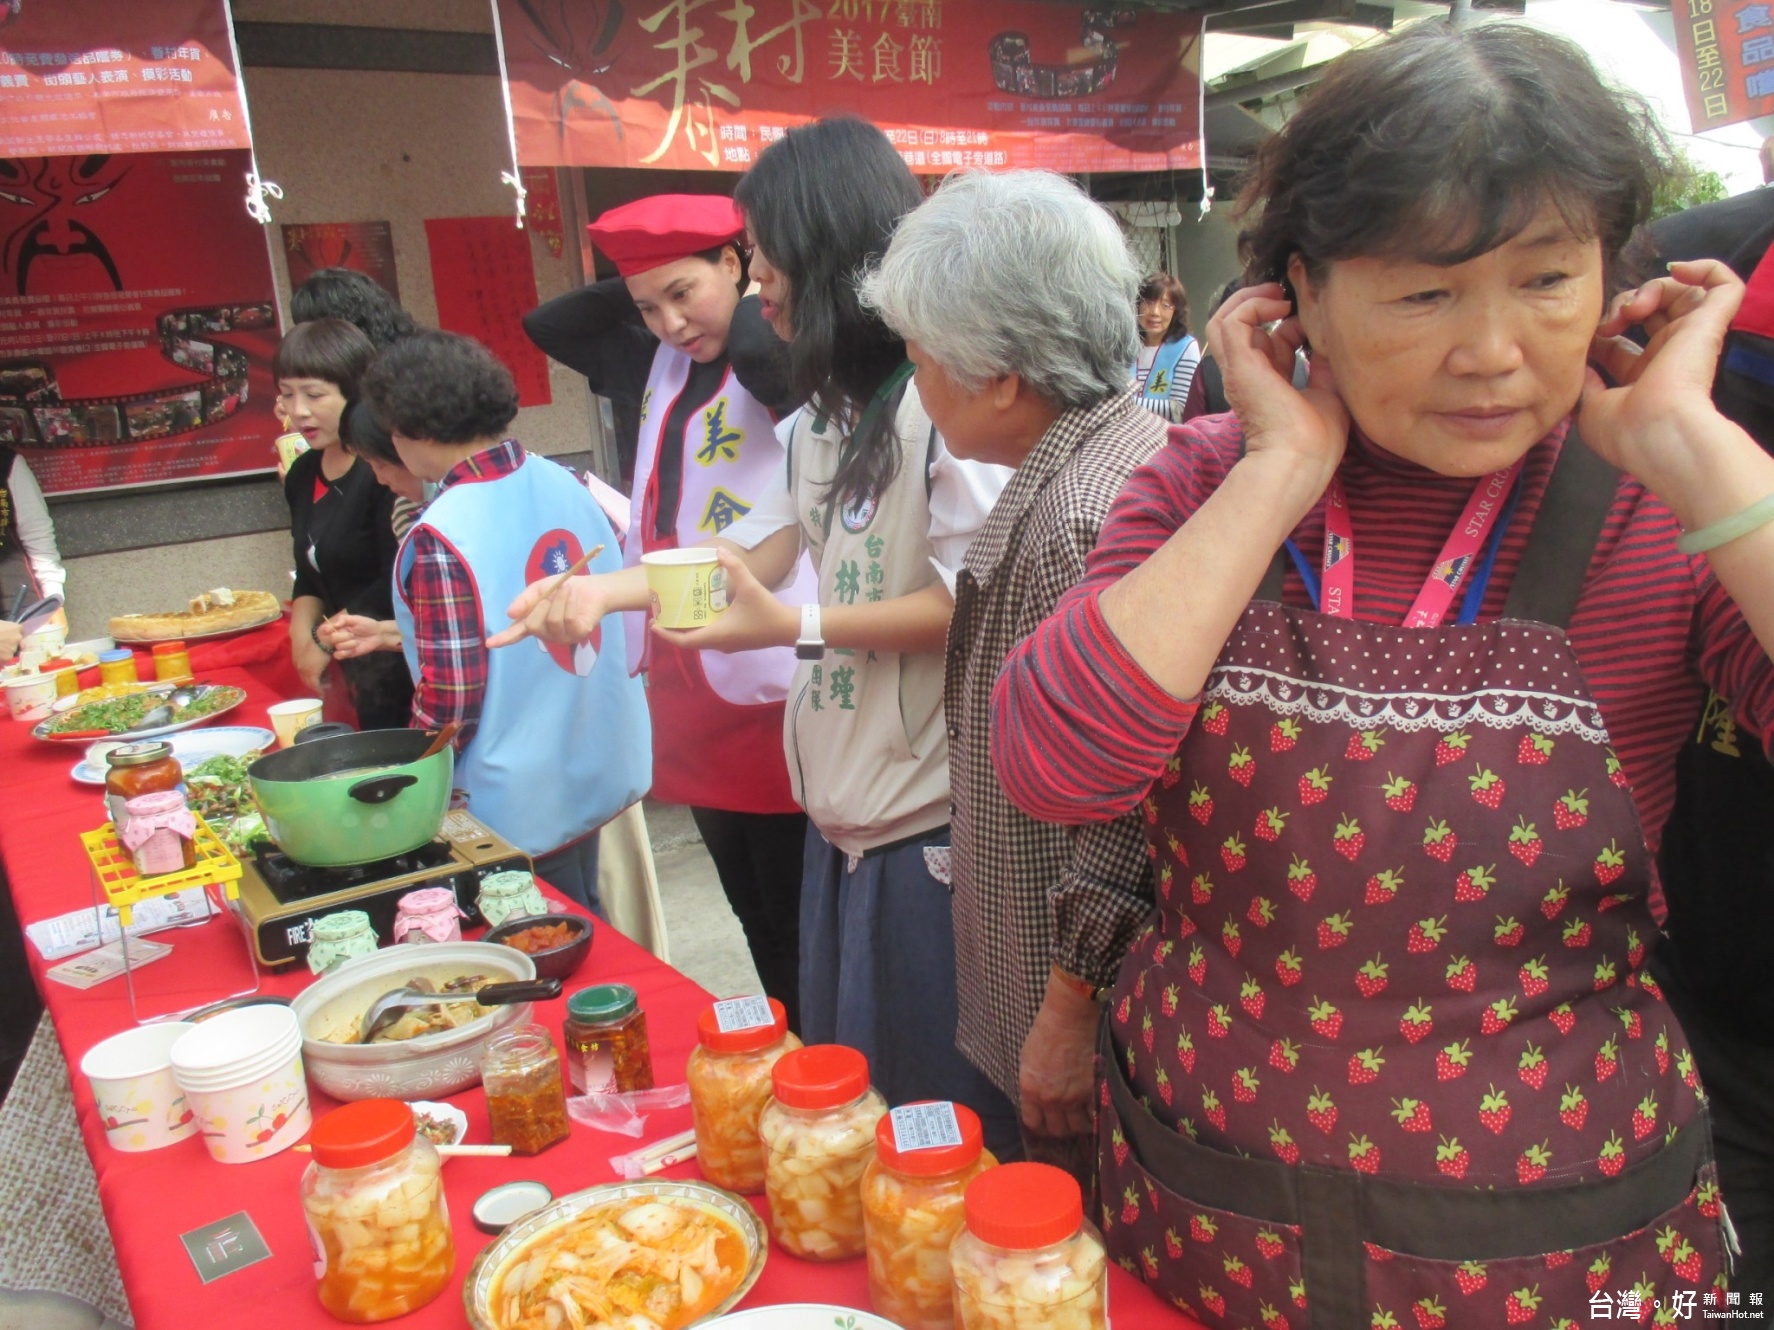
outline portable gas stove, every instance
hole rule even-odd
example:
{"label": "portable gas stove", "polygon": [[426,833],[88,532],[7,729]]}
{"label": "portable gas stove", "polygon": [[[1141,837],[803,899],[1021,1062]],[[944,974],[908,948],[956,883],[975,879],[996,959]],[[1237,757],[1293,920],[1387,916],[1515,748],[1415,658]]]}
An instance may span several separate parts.
{"label": "portable gas stove", "polygon": [[375,932],[384,942],[390,939],[399,899],[412,890],[429,887],[449,887],[468,916],[465,925],[482,922],[475,908],[482,880],[489,874],[507,870],[532,871],[530,858],[462,810],[448,812],[438,837],[415,851],[375,862],[339,868],[302,866],[268,845],[243,858],[238,901],[231,903],[260,963],[269,968],[281,968],[305,958],[315,919],[347,907],[367,912]]}

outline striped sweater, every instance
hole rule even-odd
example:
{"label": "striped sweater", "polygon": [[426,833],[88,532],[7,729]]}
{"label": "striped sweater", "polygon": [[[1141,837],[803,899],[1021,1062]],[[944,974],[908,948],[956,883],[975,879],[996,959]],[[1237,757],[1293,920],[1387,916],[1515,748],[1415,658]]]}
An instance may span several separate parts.
{"label": "striped sweater", "polygon": [[[1084,580],[1063,598],[1050,618],[1009,656],[995,688],[993,755],[1008,797],[1031,816],[1073,825],[1113,818],[1136,806],[1184,737],[1196,707],[1165,692],[1127,655],[1105,624],[1098,605],[1100,593],[1156,550],[1217,488],[1241,454],[1241,431],[1234,415],[1204,417],[1172,429],[1168,447],[1132,476],[1103,529]],[[1627,476],[1607,517],[1568,631],[1633,791],[1648,842],[1655,848],[1673,803],[1676,754],[1695,722],[1707,685],[1735,701],[1740,723],[1763,740],[1774,726],[1774,667],[1704,560],[1676,552],[1678,525],[1668,507]],[[1355,618],[1401,623],[1471,492],[1472,480],[1437,476],[1356,438],[1341,465],[1358,551]],[[1564,433],[1562,427],[1527,453],[1518,508],[1502,543],[1480,621],[1501,615]],[[1097,928],[1150,908],[1137,892],[1100,890],[1098,901],[1075,903],[1074,916],[1097,916]],[[1312,556],[1323,548],[1323,500],[1292,533],[1300,548]],[[1309,609],[1311,602],[1298,572],[1289,567],[1282,594],[1285,604]],[[1068,956],[1088,978],[1104,978],[1119,958],[1074,955]],[[1066,939],[1056,939],[1055,959],[1067,954]]]}

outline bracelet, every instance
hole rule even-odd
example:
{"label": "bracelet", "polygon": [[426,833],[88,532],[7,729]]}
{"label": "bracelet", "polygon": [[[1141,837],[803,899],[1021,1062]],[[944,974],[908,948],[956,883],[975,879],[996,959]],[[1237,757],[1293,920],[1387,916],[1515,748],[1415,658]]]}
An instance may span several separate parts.
{"label": "bracelet", "polygon": [[311,629],[310,636],[316,646],[329,656],[334,655],[334,650],[321,642],[318,636],[318,629],[319,625],[317,622]]}
{"label": "bracelet", "polygon": [[1707,552],[1735,540],[1756,530],[1774,520],[1774,493],[1727,517],[1694,531],[1682,534],[1677,541],[1677,551],[1689,555]]}
{"label": "bracelet", "polygon": [[1050,966],[1050,974],[1065,987],[1092,1002],[1101,1001],[1106,990],[1096,986],[1055,966]]}

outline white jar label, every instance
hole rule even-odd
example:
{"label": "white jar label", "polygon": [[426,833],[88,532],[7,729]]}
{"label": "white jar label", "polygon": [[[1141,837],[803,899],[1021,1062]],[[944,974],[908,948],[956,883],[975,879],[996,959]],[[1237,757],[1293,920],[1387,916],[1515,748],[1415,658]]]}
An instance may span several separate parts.
{"label": "white jar label", "polygon": [[618,1089],[613,1052],[604,1046],[588,1053],[570,1051],[568,1057],[568,1074],[574,1087],[581,1095],[618,1093]]}
{"label": "white jar label", "polygon": [[890,1110],[896,1150],[902,1154],[917,1150],[960,1146],[963,1142],[954,1105],[947,1101],[904,1106]]}
{"label": "white jar label", "polygon": [[770,1026],[774,1024],[775,1017],[765,997],[756,995],[714,1002],[713,1007],[718,1030],[725,1033]]}

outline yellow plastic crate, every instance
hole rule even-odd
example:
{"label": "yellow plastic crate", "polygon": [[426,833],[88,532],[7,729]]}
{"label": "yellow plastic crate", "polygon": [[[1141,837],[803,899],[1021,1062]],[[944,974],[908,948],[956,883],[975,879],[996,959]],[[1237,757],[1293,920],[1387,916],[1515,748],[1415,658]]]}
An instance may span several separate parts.
{"label": "yellow plastic crate", "polygon": [[111,822],[80,836],[93,870],[95,883],[108,904],[117,910],[122,926],[131,924],[134,904],[192,887],[221,886],[228,899],[238,899],[242,866],[202,818],[194,813],[196,864],[190,869],[146,879],[137,876],[131,855],[120,845]]}

